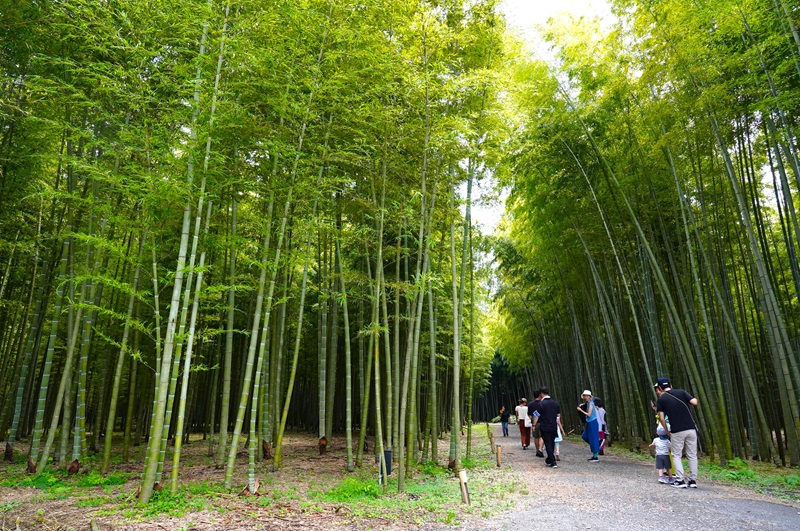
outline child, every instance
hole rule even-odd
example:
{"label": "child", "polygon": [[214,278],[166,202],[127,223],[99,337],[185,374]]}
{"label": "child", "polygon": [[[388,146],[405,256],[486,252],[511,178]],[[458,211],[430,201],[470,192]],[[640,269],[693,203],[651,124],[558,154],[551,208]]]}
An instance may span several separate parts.
{"label": "child", "polygon": [[599,433],[598,431],[599,441],[599,455],[604,455],[604,450],[606,443],[607,430],[606,423],[606,411],[602,400],[598,397],[594,397],[593,400],[597,409],[597,414]]}
{"label": "child", "polygon": [[[656,449],[656,466],[659,475],[658,482],[664,484],[673,484],[673,479],[671,471],[670,450],[670,441],[663,427],[660,424],[657,428],[657,436],[649,446]],[[667,476],[665,479],[665,472]]]}
{"label": "child", "polygon": [[554,452],[556,461],[560,461],[560,444],[563,440],[563,435],[560,417],[560,414],[558,417],[557,435],[554,441]]}

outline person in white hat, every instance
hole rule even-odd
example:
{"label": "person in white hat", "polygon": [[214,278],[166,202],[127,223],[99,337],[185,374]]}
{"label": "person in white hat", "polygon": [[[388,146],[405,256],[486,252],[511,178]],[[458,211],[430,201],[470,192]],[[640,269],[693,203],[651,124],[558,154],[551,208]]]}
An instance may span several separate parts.
{"label": "person in white hat", "polygon": [[596,408],[592,400],[592,394],[590,390],[583,390],[582,397],[584,403],[577,407],[578,412],[586,417],[586,424],[583,432],[582,437],[589,445],[593,456],[587,460],[591,463],[595,463],[599,461],[598,452],[599,454],[599,432]]}

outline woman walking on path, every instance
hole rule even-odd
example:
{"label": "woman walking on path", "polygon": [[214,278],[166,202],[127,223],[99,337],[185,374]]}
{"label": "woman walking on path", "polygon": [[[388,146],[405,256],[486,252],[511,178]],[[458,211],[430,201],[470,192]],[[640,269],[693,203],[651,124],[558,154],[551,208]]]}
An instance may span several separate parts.
{"label": "woman walking on path", "polygon": [[586,417],[586,425],[582,434],[582,438],[589,444],[592,453],[592,457],[587,460],[592,463],[599,461],[598,455],[599,451],[599,428],[597,418],[597,410],[592,400],[592,392],[586,389],[582,394],[582,398],[586,405],[586,411],[580,405],[576,408],[580,413]]}
{"label": "woman walking on path", "polygon": [[530,443],[530,420],[528,413],[527,400],[523,397],[515,409],[516,415],[520,432],[522,448],[527,449]]}
{"label": "woman walking on path", "polygon": [[500,419],[502,430],[502,437],[509,437],[509,432],[508,428],[509,424],[510,414],[511,413],[506,410],[505,406],[501,406],[500,411]]}

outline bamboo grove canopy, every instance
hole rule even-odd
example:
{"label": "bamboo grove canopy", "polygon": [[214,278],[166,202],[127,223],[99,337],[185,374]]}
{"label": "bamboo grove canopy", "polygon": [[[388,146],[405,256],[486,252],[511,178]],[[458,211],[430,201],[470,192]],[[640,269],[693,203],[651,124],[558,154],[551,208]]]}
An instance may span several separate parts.
{"label": "bamboo grove canopy", "polygon": [[[31,439],[30,463],[39,471],[53,464],[79,467],[90,451],[102,452],[101,470],[108,471],[116,437],[126,460],[132,443],[148,441],[139,501],[147,502],[156,486],[178,487],[182,443],[189,433],[206,433],[229,489],[240,444],[249,440],[249,487],[255,489],[255,460],[271,456],[276,467],[282,464],[282,438],[287,427],[318,431],[321,441],[336,432],[347,432],[348,468],[361,465],[368,430],[382,446],[415,461],[419,446],[427,459],[439,460],[436,440],[469,417],[472,383],[485,381],[489,353],[472,331],[481,318],[470,311],[474,304],[473,248],[469,209],[462,215],[457,189],[495,166],[502,132],[497,86],[503,60],[503,23],[492,2],[302,1],[202,2],[6,2],[0,10],[2,82],[0,210],[0,254],[3,263],[0,314],[2,428],[9,451],[21,436]],[[164,476],[167,441],[173,440],[171,472]],[[461,466],[455,438],[448,459]],[[405,463],[399,459],[402,490]]]}
{"label": "bamboo grove canopy", "polygon": [[699,398],[698,422],[704,449],[721,460],[752,457],[792,466],[800,465],[800,271],[797,258],[800,233],[795,205],[800,177],[797,136],[800,105],[800,40],[797,5],[783,0],[692,2],[667,0],[662,2],[612,1],[617,23],[605,34],[591,21],[579,27],[553,23],[545,32],[557,65],[531,61],[516,68],[513,96],[520,124],[505,153],[510,191],[507,232],[495,243],[500,280],[496,337],[502,354],[520,366],[531,364],[529,373],[555,390],[577,391],[587,385],[605,398],[615,438],[645,437],[655,429],[649,404],[657,377],[667,376]]}
{"label": "bamboo grove canopy", "polygon": [[[588,385],[605,397],[615,438],[645,439],[654,427],[648,405],[656,376],[667,375],[700,398],[699,420],[705,447],[724,460],[745,456],[800,466],[799,225],[793,202],[800,180],[797,139],[800,68],[799,11],[785,0],[612,2],[616,22],[609,32],[590,20],[549,22],[544,35],[553,60],[541,61],[510,34],[494,0],[159,1],[66,2],[3,1],[0,18],[0,425],[8,451],[22,438],[30,441],[30,461],[37,470],[83,462],[94,451],[104,472],[116,451],[127,461],[131,445],[147,441],[140,500],[147,503],[157,484],[178,488],[182,444],[190,433],[205,433],[226,487],[232,487],[237,451],[247,440],[251,491],[259,458],[282,466],[282,439],[287,427],[317,432],[321,440],[345,432],[348,469],[363,465],[365,436],[395,453],[402,491],[407,469],[420,459],[441,462],[435,440],[450,437],[449,462],[460,468],[459,432],[472,426],[473,408],[497,410],[486,389],[495,354],[530,387],[546,384],[565,399]],[[472,229],[473,184],[490,180],[509,191],[505,221],[492,237]]]}

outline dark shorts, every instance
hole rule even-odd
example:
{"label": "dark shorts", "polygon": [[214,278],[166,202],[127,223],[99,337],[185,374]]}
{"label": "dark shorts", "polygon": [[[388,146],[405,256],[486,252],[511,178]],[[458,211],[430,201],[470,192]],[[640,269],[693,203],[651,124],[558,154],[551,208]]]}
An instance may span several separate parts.
{"label": "dark shorts", "polygon": [[537,422],[537,425],[532,428],[532,436],[536,439],[542,438],[541,437],[541,432],[539,424]]}
{"label": "dark shorts", "polygon": [[656,455],[656,469],[664,469],[668,470],[672,468],[669,455]]}

